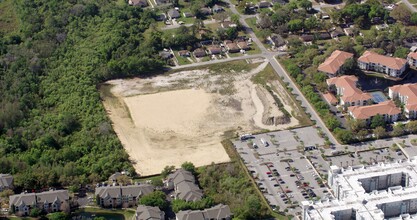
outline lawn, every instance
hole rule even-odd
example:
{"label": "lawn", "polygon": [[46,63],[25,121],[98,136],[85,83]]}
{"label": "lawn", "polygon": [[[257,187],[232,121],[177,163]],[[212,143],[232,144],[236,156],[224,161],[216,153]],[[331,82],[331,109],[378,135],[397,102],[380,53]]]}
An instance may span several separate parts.
{"label": "lawn", "polygon": [[256,18],[254,17],[255,18],[250,18],[246,19],[246,21],[250,28],[252,28],[252,29],[255,34],[261,41],[266,48],[269,48],[270,46],[262,41],[265,40],[261,38],[260,30],[261,29],[257,28],[256,23]]}
{"label": "lawn", "polygon": [[9,33],[15,31],[17,31],[19,26],[19,22],[16,15],[15,9],[13,4],[13,0],[0,0],[0,32],[3,33]]}
{"label": "lawn", "polygon": [[185,57],[179,56],[177,52],[175,52],[175,55],[178,61],[178,64],[181,65],[191,64],[191,62]]}
{"label": "lawn", "polygon": [[133,210],[129,210],[115,209],[116,210],[97,208],[84,208],[76,211],[72,216],[82,216],[87,218],[96,217],[103,217],[110,220],[130,220],[135,215],[135,211],[132,209]]}

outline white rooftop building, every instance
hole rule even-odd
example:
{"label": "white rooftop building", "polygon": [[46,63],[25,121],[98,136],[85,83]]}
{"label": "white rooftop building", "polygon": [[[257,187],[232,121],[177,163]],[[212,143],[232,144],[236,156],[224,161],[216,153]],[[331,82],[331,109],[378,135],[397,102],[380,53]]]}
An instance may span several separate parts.
{"label": "white rooftop building", "polygon": [[303,214],[303,220],[348,220],[352,219],[361,220],[386,220],[384,219],[396,220],[417,219],[417,159],[413,158],[412,160],[387,164],[381,163],[371,166],[355,166],[345,169],[335,166],[331,166],[331,170],[329,171],[328,182],[336,198],[335,200],[317,201],[319,202],[305,201],[302,202]]}

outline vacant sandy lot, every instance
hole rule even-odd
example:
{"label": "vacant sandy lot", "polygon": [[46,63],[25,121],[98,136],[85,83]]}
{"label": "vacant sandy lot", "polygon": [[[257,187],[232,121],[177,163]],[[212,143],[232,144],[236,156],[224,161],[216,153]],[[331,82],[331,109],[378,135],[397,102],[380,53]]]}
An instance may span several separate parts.
{"label": "vacant sandy lot", "polygon": [[[264,62],[250,72],[214,73],[208,70],[202,70],[184,71],[169,75],[143,79],[138,78],[126,80],[113,80],[108,82],[101,89],[105,107],[113,123],[113,127],[130,156],[136,162],[134,165],[138,173],[144,176],[160,173],[163,168],[168,165],[180,166],[184,161],[190,161],[199,166],[229,161],[228,156],[221,144],[221,140],[232,133],[244,133],[262,129],[277,130],[297,125],[298,121],[292,118],[289,124],[281,125],[266,125],[262,123],[262,117],[266,110],[261,100],[268,100],[264,97],[259,97],[257,91],[257,85],[254,85],[250,79],[253,75],[263,70],[268,63]],[[277,112],[273,105],[268,107],[269,112]]]}

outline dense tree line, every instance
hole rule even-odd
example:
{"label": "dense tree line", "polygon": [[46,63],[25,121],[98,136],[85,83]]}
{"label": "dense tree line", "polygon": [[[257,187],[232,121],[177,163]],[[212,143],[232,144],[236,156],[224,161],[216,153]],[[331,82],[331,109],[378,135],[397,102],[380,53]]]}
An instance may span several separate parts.
{"label": "dense tree line", "polygon": [[154,21],[154,13],[139,8],[117,5],[111,0],[90,1],[78,0],[61,1],[53,0],[17,0],[13,3],[20,21],[19,32],[0,34],[0,92],[3,96],[0,100],[0,173],[12,173],[15,177],[15,183],[18,188],[35,189],[43,187],[77,185],[81,183],[96,182],[106,178],[113,172],[125,169],[135,173],[130,160],[112,129],[110,122],[101,103],[97,85],[105,80],[118,77],[135,76],[153,73],[163,67],[163,63],[159,60],[157,51],[161,49],[161,43],[143,34]]}

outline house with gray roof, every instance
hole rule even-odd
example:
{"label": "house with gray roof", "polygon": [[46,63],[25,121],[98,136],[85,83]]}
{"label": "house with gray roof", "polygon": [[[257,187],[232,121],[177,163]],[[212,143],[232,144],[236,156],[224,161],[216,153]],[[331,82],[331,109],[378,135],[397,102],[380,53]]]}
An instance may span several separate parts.
{"label": "house with gray roof", "polygon": [[135,217],[136,220],[164,220],[165,218],[165,213],[158,208],[159,207],[155,207],[149,206],[139,205],[137,208],[136,212]]}
{"label": "house with gray roof", "polygon": [[180,17],[180,12],[179,14],[178,10],[174,9],[170,9],[167,14],[168,14],[169,19],[175,19]]}
{"label": "house with gray roof", "polygon": [[28,215],[33,208],[38,208],[48,213],[55,212],[63,210],[65,206],[69,208],[69,195],[67,190],[51,190],[46,192],[36,193],[25,193],[9,196],[9,207],[12,212],[21,214],[22,215]]}
{"label": "house with gray roof", "polygon": [[0,192],[1,192],[6,189],[12,189],[13,187],[13,176],[9,174],[0,174]]}
{"label": "house with gray roof", "polygon": [[143,196],[148,194],[154,191],[154,187],[149,184],[139,184],[141,185],[117,186],[105,186],[96,188],[95,193],[97,204],[103,207],[113,207],[111,208],[120,207],[126,207],[132,206],[136,204],[138,199]]}
{"label": "house with gray roof", "polygon": [[193,182],[183,181],[176,186],[175,191],[175,198],[180,199],[187,201],[198,201],[202,199],[203,195],[203,193],[201,189]]}
{"label": "house with gray roof", "polygon": [[177,170],[173,173],[168,176],[166,182],[166,187],[169,189],[174,189],[175,191],[175,198],[178,199],[182,199],[188,201],[197,201],[202,199],[203,195],[202,191],[195,182],[195,178],[193,174],[192,173],[181,168]]}
{"label": "house with gray roof", "polygon": [[233,214],[232,214],[228,205],[227,205],[220,204],[213,207],[207,209],[201,210],[187,210],[181,211],[176,214],[176,220],[230,220],[233,218]]}

